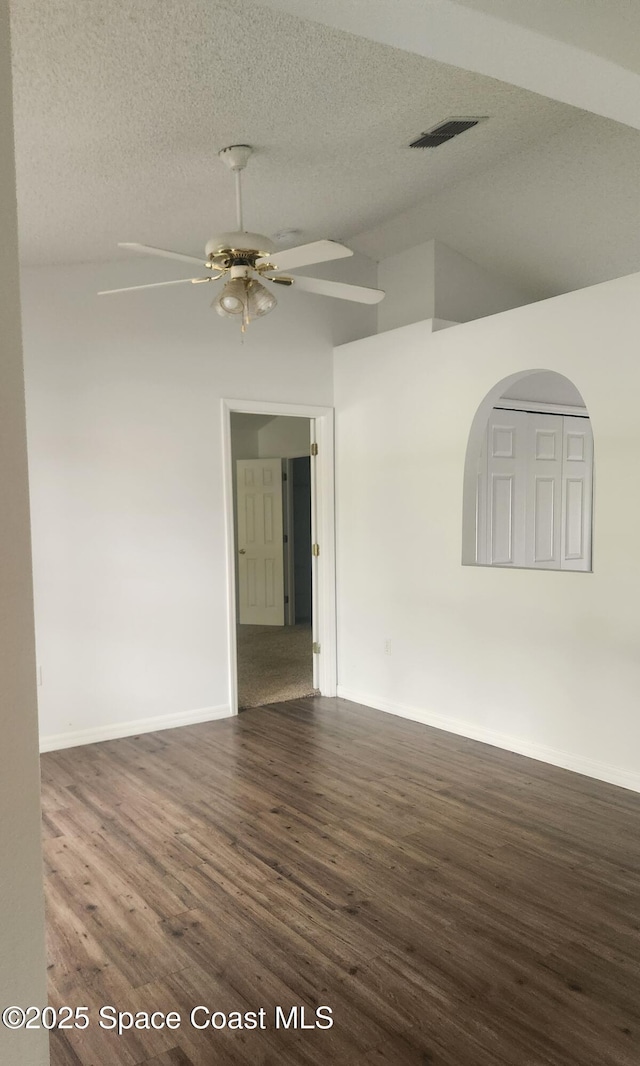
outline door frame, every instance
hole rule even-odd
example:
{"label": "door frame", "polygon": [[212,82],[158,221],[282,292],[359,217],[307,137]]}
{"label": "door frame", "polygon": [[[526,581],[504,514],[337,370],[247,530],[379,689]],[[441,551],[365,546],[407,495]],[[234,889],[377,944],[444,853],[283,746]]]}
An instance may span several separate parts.
{"label": "door frame", "polygon": [[233,500],[233,462],[231,438],[231,413],[240,413],[261,415],[301,417],[310,419],[311,443],[317,443],[317,455],[312,458],[312,541],[320,545],[320,554],[312,559],[312,638],[320,647],[320,654],[313,654],[314,684],[323,696],[335,697],[337,685],[337,631],[336,608],[334,429],[334,409],[329,407],[222,398],[221,402],[222,414],[223,481],[227,568],[227,606],[229,707],[232,715],[238,714],[236,614],[236,595],[235,520]]}
{"label": "door frame", "polygon": [[294,505],[292,459],[286,457],[283,461],[283,469],[286,476],[283,485],[284,525],[285,538],[284,547],[284,577],[285,599],[285,625],[295,625],[295,585],[293,503]]}

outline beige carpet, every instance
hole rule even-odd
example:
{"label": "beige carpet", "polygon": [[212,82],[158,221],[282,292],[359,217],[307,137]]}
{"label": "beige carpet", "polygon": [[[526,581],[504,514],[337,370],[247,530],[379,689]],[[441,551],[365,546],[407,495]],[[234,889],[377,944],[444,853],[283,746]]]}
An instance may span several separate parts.
{"label": "beige carpet", "polygon": [[261,626],[239,625],[237,629],[238,635],[238,700],[239,710],[271,703],[300,698],[314,694],[312,666],[312,635],[310,625],[284,626]]}

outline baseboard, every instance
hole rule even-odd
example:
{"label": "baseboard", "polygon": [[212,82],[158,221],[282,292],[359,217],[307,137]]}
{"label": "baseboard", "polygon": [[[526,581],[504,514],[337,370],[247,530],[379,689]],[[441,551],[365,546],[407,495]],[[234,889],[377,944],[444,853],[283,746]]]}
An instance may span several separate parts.
{"label": "baseboard", "polygon": [[226,718],[231,716],[231,708],[227,705],[217,706],[124,722],[71,732],[40,737],[40,749],[41,753],[114,739],[129,737],[135,735]]}
{"label": "baseboard", "polygon": [[640,792],[640,774],[581,756],[479,726],[471,722],[450,718],[423,708],[406,705],[360,692],[338,685],[337,693],[338,697],[446,731],[488,744],[608,783],[620,786],[635,792]]}

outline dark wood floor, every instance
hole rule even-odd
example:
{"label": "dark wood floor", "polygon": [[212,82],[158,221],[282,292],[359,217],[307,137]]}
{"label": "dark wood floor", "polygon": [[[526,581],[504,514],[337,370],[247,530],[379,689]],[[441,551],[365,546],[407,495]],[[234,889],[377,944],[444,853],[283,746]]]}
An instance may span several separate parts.
{"label": "dark wood floor", "polygon": [[[480,744],[338,700],[311,699],[247,712],[234,719],[47,754],[42,758],[51,1004],[90,1007],[92,1024],[85,1032],[52,1033],[52,1066],[277,1066],[370,1066],[637,1066],[640,1061],[640,796]],[[180,1011],[181,1029],[114,1035],[97,1025],[97,1010],[104,1004],[128,1011]],[[197,1031],[187,1021],[196,1005],[223,1012],[265,1009],[268,1030]],[[336,1024],[329,1030],[274,1029],[274,1007],[306,1006],[308,1020],[319,1004],[331,1006]]]}

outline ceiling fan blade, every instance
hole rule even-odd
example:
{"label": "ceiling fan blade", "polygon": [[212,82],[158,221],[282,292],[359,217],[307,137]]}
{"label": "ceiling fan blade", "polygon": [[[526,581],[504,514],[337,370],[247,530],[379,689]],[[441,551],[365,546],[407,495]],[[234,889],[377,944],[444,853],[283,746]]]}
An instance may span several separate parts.
{"label": "ceiling fan blade", "polygon": [[257,264],[269,263],[278,268],[288,270],[328,261],[334,260],[354,255],[353,251],[340,243],[330,240],[321,240],[264,256],[257,260]]}
{"label": "ceiling fan blade", "polygon": [[367,304],[376,304],[386,295],[383,290],[316,278],[295,276],[293,280],[295,288],[312,293]]}
{"label": "ceiling fan blade", "polygon": [[179,284],[190,283],[194,284],[202,282],[207,282],[218,279],[211,277],[206,277],[202,278],[194,278],[180,279],[168,281],[132,286],[110,290],[102,290],[96,294],[103,295],[160,287]]}
{"label": "ceiling fan blade", "polygon": [[183,253],[147,246],[139,243],[125,242],[119,242],[117,247],[124,248],[146,254],[169,258],[184,261],[196,263],[203,266],[206,262],[205,257],[197,258]]}

